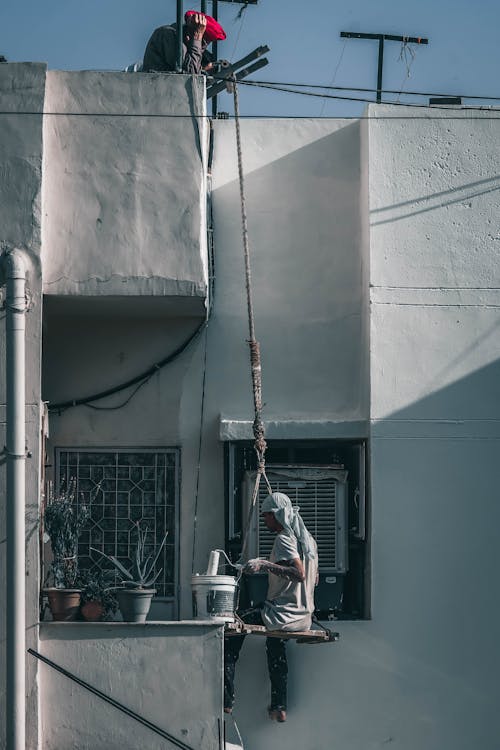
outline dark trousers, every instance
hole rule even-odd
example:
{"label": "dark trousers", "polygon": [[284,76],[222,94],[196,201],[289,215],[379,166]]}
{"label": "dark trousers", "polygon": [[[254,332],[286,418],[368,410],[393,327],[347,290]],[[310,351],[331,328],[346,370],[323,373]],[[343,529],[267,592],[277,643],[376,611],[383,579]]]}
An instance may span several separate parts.
{"label": "dark trousers", "polygon": [[[288,669],[286,651],[286,639],[267,637],[266,642],[266,649],[268,669],[271,685],[271,699],[269,708],[286,710],[287,702],[287,681]],[[226,636],[224,644],[224,708],[232,708],[234,701],[234,685],[235,667],[246,635]],[[239,614],[242,620],[249,624],[264,625],[260,609],[254,610]]]}

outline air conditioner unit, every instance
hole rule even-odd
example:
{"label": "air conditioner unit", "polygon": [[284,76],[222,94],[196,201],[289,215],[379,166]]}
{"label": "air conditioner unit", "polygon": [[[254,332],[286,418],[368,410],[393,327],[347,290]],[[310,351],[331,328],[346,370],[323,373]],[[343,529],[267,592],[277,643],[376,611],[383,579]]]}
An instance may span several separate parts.
{"label": "air conditioner unit", "polygon": [[[318,547],[319,569],[321,574],[332,576],[346,574],[348,567],[347,519],[347,470],[327,467],[295,466],[273,466],[266,473],[273,491],[283,492],[290,497],[292,504],[298,506],[305,525],[316,541]],[[265,482],[261,480],[259,488],[258,507],[254,509],[248,533],[248,542],[247,553],[249,557],[269,557],[275,537],[266,527],[261,516],[260,507],[268,492]],[[256,479],[256,471],[245,472],[243,494],[244,501],[243,518],[248,518]]]}

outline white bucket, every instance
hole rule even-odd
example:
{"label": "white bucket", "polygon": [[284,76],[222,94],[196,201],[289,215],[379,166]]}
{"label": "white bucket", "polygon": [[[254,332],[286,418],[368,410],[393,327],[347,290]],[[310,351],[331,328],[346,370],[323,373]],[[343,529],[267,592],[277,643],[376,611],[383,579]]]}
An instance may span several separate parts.
{"label": "white bucket", "polygon": [[236,603],[236,590],[237,582],[234,577],[222,575],[192,575],[192,582],[194,619],[213,620],[224,622],[233,622]]}

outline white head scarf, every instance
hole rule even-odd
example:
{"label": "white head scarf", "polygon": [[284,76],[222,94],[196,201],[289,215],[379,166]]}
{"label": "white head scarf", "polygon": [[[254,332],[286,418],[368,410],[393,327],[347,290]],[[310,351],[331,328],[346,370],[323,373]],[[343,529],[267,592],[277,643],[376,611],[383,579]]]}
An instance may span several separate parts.
{"label": "white head scarf", "polygon": [[279,492],[275,492],[266,497],[261,506],[261,512],[272,512],[278,522],[288,534],[295,536],[302,548],[302,552],[306,558],[312,559],[316,557],[316,548],[312,537],[306,528],[304,523],[299,513],[299,507],[293,507],[290,499],[286,494]]}

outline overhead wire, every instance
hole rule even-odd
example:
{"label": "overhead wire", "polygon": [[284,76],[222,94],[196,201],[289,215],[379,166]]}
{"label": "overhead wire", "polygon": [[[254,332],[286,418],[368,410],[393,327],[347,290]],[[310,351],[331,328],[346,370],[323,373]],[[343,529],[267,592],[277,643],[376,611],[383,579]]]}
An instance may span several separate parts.
{"label": "overhead wire", "polygon": [[[340,54],[332,78],[330,82],[329,87],[333,87],[339,69],[345,52],[347,41],[347,37],[344,39]],[[320,117],[323,115],[326,104],[326,100],[323,100],[320,112]]]}
{"label": "overhead wire", "polygon": [[[282,85],[294,87],[321,89],[327,89],[342,91],[352,91],[368,93],[377,93],[378,89],[374,88],[351,86],[339,86],[326,84],[273,81],[264,81],[252,79],[252,82],[256,84],[263,84]],[[406,91],[404,95],[410,95],[432,97],[441,97],[460,96],[466,99],[479,99],[496,101],[500,101],[500,96],[465,94],[417,91]],[[381,89],[381,93],[390,94],[398,94],[399,90]]]}
{"label": "overhead wire", "polygon": [[[242,85],[267,89],[328,100],[349,101],[364,103],[374,103],[373,99],[361,96],[349,96],[320,93],[313,93],[317,90],[328,91],[354,92],[372,94],[377,93],[377,89],[364,87],[350,86],[339,86],[328,84],[270,81],[242,79],[238,82]],[[194,117],[211,119],[209,115],[202,113],[193,113],[185,114],[169,113],[105,112],[85,112],[51,111],[47,112],[39,111],[0,110],[0,116],[17,116],[22,115],[44,117],[88,117],[164,119],[190,119]],[[425,97],[458,97],[468,100],[481,100],[487,102],[500,102],[500,96],[469,94],[452,94],[448,93],[410,90],[406,91],[391,89],[382,89],[380,93],[385,94]],[[384,100],[383,104],[392,106],[407,107],[429,108],[429,104]],[[454,109],[470,111],[491,111],[491,106],[465,105],[459,105]],[[247,118],[268,117],[264,114],[246,115],[240,114],[240,118]],[[368,119],[385,119],[385,117],[373,115]],[[453,106],[446,105],[446,111],[453,111]],[[432,105],[433,111],[440,109],[440,105]],[[211,77],[224,79],[224,75]],[[296,89],[313,89],[314,91],[305,91]],[[353,119],[362,119],[358,115]]]}
{"label": "overhead wire", "polygon": [[240,23],[239,28],[230,58],[229,58],[231,62],[233,62],[240,38],[247,14],[245,11],[248,9],[248,4],[244,4],[237,13],[234,19],[233,23],[236,23],[239,19]]}
{"label": "overhead wire", "polygon": [[[371,104],[376,103],[373,99],[369,99],[362,97],[351,97],[327,94],[322,94],[309,91],[304,91],[277,85],[265,82],[259,82],[244,80],[239,81],[240,85],[250,86],[299,95],[337,100],[358,102]],[[423,109],[446,109],[446,111],[492,111],[492,108],[487,106],[472,106],[468,107],[460,106],[455,107],[447,105],[433,105],[430,108],[428,104],[408,103],[403,103],[395,101],[383,101],[381,104],[404,107]],[[384,118],[376,117],[372,119],[383,119]],[[498,110],[500,115],[500,107]]]}

